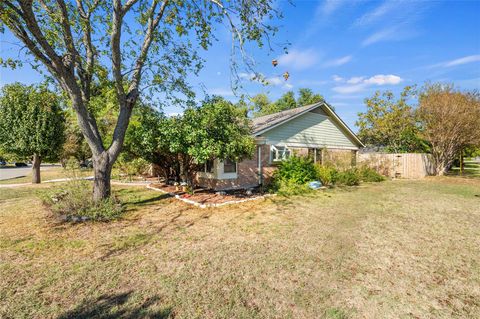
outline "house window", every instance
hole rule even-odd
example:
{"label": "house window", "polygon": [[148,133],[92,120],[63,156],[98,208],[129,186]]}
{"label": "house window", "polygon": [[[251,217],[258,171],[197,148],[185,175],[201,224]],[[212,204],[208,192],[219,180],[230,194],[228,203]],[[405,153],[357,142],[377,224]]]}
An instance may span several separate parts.
{"label": "house window", "polygon": [[214,161],[212,160],[208,160],[204,163],[199,165],[198,167],[198,171],[201,172],[209,173],[213,173],[214,169]]}
{"label": "house window", "polygon": [[322,164],[322,149],[316,148],[309,148],[308,151],[308,156],[316,163]]}
{"label": "house window", "polygon": [[236,173],[237,169],[236,164],[237,164],[236,162],[231,160],[227,158],[223,161],[224,167],[224,173]]}
{"label": "house window", "polygon": [[207,160],[205,163],[205,172],[209,173],[213,173],[214,165],[214,161],[212,160]]}
{"label": "house window", "polygon": [[284,160],[291,156],[291,150],[285,146],[273,146],[272,144],[271,149],[271,159],[273,162],[280,161]]}

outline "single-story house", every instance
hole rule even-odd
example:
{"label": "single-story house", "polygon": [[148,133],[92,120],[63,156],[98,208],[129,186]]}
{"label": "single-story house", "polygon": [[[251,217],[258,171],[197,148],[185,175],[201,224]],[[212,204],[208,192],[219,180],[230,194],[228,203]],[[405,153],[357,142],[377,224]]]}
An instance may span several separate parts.
{"label": "single-story house", "polygon": [[326,102],[321,102],[296,108],[252,119],[253,133],[256,144],[256,152],[252,159],[244,160],[238,163],[227,159],[223,161],[218,159],[208,161],[197,175],[197,181],[198,185],[218,190],[255,187],[266,183],[271,176],[277,164],[284,159],[294,154],[311,156],[315,162],[324,162],[327,156],[331,159],[348,159],[348,165],[356,163],[357,151],[364,146],[359,139]]}

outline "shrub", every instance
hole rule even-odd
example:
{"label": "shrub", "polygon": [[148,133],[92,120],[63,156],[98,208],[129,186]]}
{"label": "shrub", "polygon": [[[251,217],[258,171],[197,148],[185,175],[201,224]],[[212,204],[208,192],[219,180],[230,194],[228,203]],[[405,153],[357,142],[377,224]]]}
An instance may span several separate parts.
{"label": "shrub", "polygon": [[274,180],[279,181],[287,181],[292,182],[299,185],[304,184],[317,178],[317,172],[314,164],[311,159],[304,157],[291,156],[291,157],[284,161],[280,163],[279,168],[275,171],[274,176]]}
{"label": "shrub", "polygon": [[116,166],[121,174],[127,177],[128,180],[131,181],[133,176],[145,174],[148,168],[149,164],[147,161],[141,158],[138,158],[130,160],[122,158],[119,158],[117,161]]}
{"label": "shrub", "polygon": [[60,187],[45,192],[41,195],[43,203],[50,208],[52,212],[63,217],[67,220],[91,220],[104,221],[118,218],[123,212],[123,207],[117,198],[113,196],[106,200],[97,203],[92,200],[92,187],[90,182],[82,180],[71,180]]}
{"label": "shrub", "polygon": [[353,186],[359,185],[360,181],[360,175],[358,171],[354,168],[352,168],[342,171],[336,173],[335,180],[336,184],[342,185]]}
{"label": "shrub", "polygon": [[337,171],[334,167],[330,166],[321,165],[317,165],[316,168],[317,174],[317,178],[321,181],[322,185],[326,186],[333,185],[335,182]]}
{"label": "shrub", "polygon": [[375,170],[372,168],[364,166],[359,169],[359,173],[362,181],[367,182],[380,182],[385,180],[386,178],[380,174]]}
{"label": "shrub", "polygon": [[299,184],[293,181],[289,180],[280,180],[280,181],[275,182],[273,191],[280,195],[285,196],[300,195],[312,192],[312,189],[309,188],[306,183],[302,184]]}

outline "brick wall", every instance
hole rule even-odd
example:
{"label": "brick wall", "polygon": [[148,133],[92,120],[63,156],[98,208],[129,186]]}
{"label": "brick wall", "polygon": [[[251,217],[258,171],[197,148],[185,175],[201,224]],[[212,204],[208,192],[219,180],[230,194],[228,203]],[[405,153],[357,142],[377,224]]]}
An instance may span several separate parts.
{"label": "brick wall", "polygon": [[[258,165],[258,150],[256,150],[253,158],[244,160],[238,163],[237,168],[237,178],[233,179],[211,179],[203,177],[197,177],[197,181],[200,186],[219,190],[226,189],[247,188],[259,186]],[[258,145],[261,149],[262,166],[268,166],[270,147],[269,145]],[[267,179],[272,174],[267,172]]]}
{"label": "brick wall", "polygon": [[351,167],[355,165],[356,161],[356,151],[341,149],[324,149],[322,153],[322,164],[330,165],[334,165],[334,166],[342,169]]}
{"label": "brick wall", "polygon": [[[248,159],[238,163],[237,170],[237,178],[233,179],[218,179],[201,177],[197,177],[197,182],[200,186],[217,190],[255,187],[259,185],[258,166],[258,149],[257,149],[252,159]],[[352,156],[356,156],[351,150],[337,149],[329,149],[323,151],[323,163],[331,163],[339,167],[350,167],[352,164]],[[269,163],[270,159],[270,145],[258,145],[261,149],[261,153],[263,177],[263,185],[267,185],[271,182],[273,174],[278,167]],[[292,148],[292,151],[298,156],[308,156],[308,148]]]}

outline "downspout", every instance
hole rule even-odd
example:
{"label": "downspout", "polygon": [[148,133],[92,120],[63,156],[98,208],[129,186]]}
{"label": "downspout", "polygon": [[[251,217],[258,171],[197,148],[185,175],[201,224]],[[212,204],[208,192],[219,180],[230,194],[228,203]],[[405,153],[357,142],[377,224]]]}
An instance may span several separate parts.
{"label": "downspout", "polygon": [[258,162],[258,183],[261,187],[263,184],[263,174],[262,161],[261,154],[262,149],[262,145],[257,145],[257,149],[258,155],[257,154]]}
{"label": "downspout", "polygon": [[255,139],[255,143],[257,146],[257,156],[258,164],[257,162],[258,185],[261,186],[263,185],[263,181],[264,179],[263,175],[262,156],[262,145],[266,145],[266,138],[262,137],[256,137]]}

